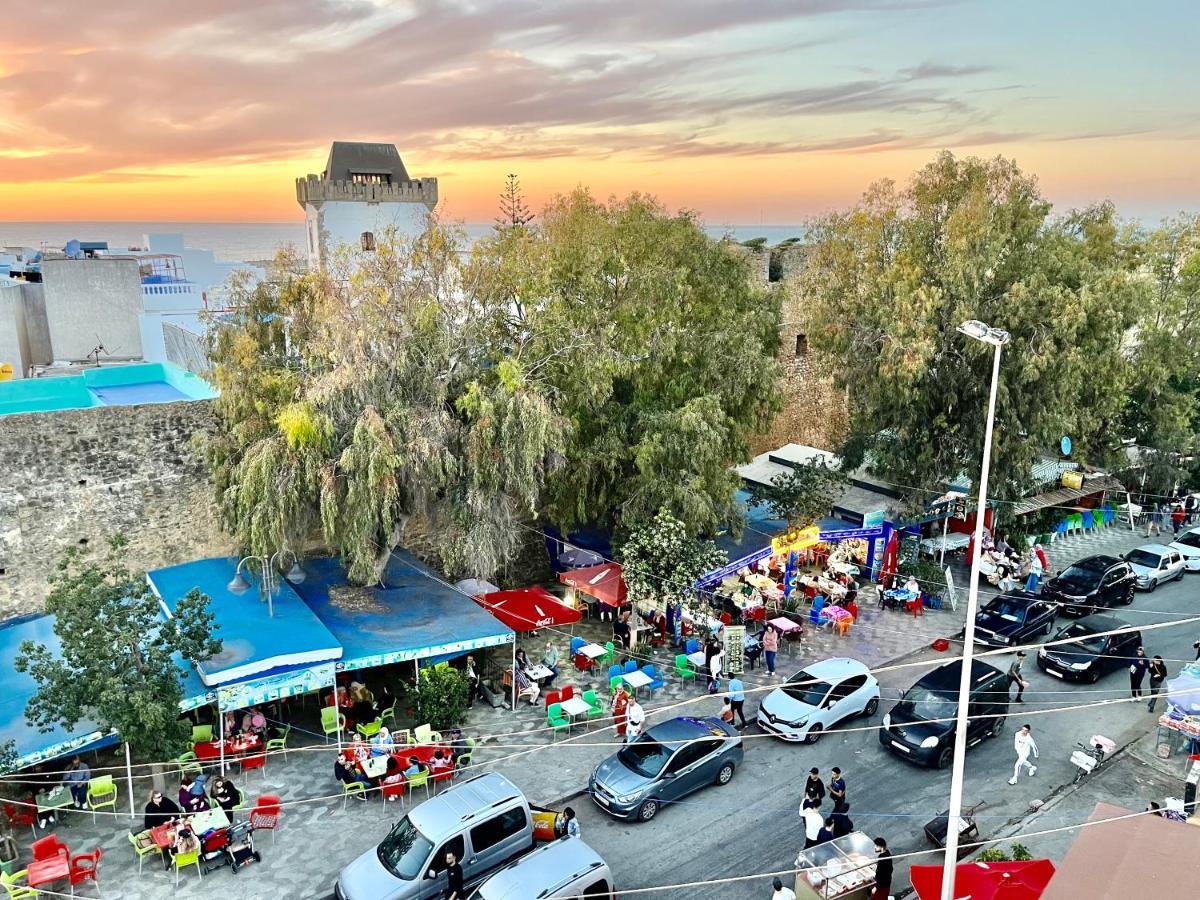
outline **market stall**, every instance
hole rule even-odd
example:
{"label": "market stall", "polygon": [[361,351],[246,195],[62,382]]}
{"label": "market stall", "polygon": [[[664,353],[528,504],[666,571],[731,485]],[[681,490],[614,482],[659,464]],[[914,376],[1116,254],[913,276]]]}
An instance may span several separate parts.
{"label": "market stall", "polygon": [[794,891],[798,900],[868,900],[875,883],[875,852],[873,839],[862,832],[857,831],[799,852],[795,862],[796,874]]}
{"label": "market stall", "polygon": [[1166,695],[1167,707],[1158,722],[1159,727],[1156,752],[1159,757],[1166,758],[1176,754],[1182,754],[1185,765],[1189,755],[1196,752],[1200,744],[1200,663],[1194,662],[1183,667],[1178,676],[1168,681]]}

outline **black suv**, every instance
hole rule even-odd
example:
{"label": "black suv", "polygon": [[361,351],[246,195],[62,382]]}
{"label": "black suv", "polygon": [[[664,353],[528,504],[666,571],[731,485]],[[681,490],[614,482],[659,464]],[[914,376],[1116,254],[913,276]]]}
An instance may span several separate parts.
{"label": "black suv", "polygon": [[[946,768],[952,763],[962,660],[947,663],[923,676],[884,717],[879,733],[880,744],[897,756],[929,767]],[[1001,732],[1009,704],[1009,688],[1006,674],[982,660],[976,659],[972,663],[968,711],[967,746],[972,746]]]}
{"label": "black suv", "polygon": [[1036,637],[1050,634],[1057,612],[1056,605],[1037,595],[1023,591],[1004,594],[991,600],[977,613],[974,641],[993,646],[1011,646],[1029,643]]}
{"label": "black suv", "polygon": [[1078,560],[1057,576],[1049,580],[1043,587],[1042,597],[1058,605],[1062,614],[1079,616],[1086,615],[1120,604],[1127,605],[1133,601],[1136,577],[1128,563],[1116,557],[1104,555],[1098,555]]}
{"label": "black suv", "polygon": [[1038,668],[1053,676],[1066,680],[1077,680],[1095,683],[1104,673],[1128,667],[1136,656],[1136,649],[1143,644],[1140,631],[1127,631],[1122,634],[1096,635],[1129,628],[1129,624],[1115,616],[1092,615],[1072,623],[1059,631],[1053,641],[1073,639],[1070,644],[1056,644],[1040,649],[1037,659]]}

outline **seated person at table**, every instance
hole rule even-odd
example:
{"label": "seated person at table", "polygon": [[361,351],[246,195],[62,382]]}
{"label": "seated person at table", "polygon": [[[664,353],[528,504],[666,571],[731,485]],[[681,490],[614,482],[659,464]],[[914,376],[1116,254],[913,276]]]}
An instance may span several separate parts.
{"label": "seated person at table", "polygon": [[181,824],[175,835],[174,839],[169,849],[170,854],[173,856],[194,852],[200,849],[200,844],[195,834],[189,826],[185,824]]}
{"label": "seated person at table", "polygon": [[379,757],[388,755],[394,751],[395,747],[395,742],[389,731],[386,727],[381,727],[379,731],[372,740],[372,744],[370,752],[372,757]]}
{"label": "seated person at table", "polygon": [[241,733],[241,719],[233,711],[224,713],[224,732],[226,739],[237,738]]}
{"label": "seated person at table", "polygon": [[420,774],[422,770],[422,767],[417,757],[409,757],[408,761],[409,765],[402,773],[406,778],[411,776]]}
{"label": "seated person at table", "polygon": [[[185,815],[210,808],[203,792],[204,781],[194,780],[190,774],[182,777],[178,795],[179,806]],[[199,787],[199,793],[195,792]]]}
{"label": "seated person at table", "polygon": [[559,673],[558,662],[559,658],[558,651],[555,647],[552,641],[547,641],[545,647],[541,660],[541,664],[550,670],[552,674],[545,681],[547,687],[553,684],[554,680],[558,677]]}
{"label": "seated person at table", "polygon": [[514,682],[517,698],[522,698],[527,699],[531,706],[536,704],[540,691],[539,686],[531,681],[527,674],[518,661],[517,666],[514,671]]}
{"label": "seated person at table", "polygon": [[144,830],[150,830],[178,818],[181,814],[181,809],[175,802],[166,797],[159,791],[152,791],[149,800],[144,809]]}
{"label": "seated person at table", "polygon": [[232,815],[232,811],[242,800],[241,793],[229,778],[218,778],[212,787],[212,799],[228,814]]}
{"label": "seated person at table", "polygon": [[359,763],[365,762],[372,756],[371,751],[363,736],[359,733],[355,733],[353,737],[350,752],[351,759]]}
{"label": "seated person at table", "polygon": [[859,609],[854,599],[847,599],[844,607],[850,614],[854,620],[858,620]]}
{"label": "seated person at table", "polygon": [[532,667],[527,657],[526,652],[522,649],[517,649],[515,656],[517,667],[523,671],[527,671]]}
{"label": "seated person at table", "polygon": [[435,752],[429,763],[429,770],[435,775],[453,768],[453,761],[449,754],[444,750],[439,747]]}
{"label": "seated person at table", "polygon": [[920,585],[914,576],[909,576],[903,587],[903,589],[915,595],[919,595],[921,591]]}
{"label": "seated person at table", "polygon": [[352,760],[347,758],[346,753],[340,753],[335,761],[334,774],[338,781],[344,784],[360,783],[365,787],[370,787],[370,783],[366,776],[358,771]]}

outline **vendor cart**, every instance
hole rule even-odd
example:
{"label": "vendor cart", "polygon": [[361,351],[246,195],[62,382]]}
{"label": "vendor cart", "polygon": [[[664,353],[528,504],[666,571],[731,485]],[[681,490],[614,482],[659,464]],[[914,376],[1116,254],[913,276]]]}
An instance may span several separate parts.
{"label": "vendor cart", "polygon": [[[977,804],[963,809],[958,821],[959,827],[959,847],[958,854],[960,858],[973,852],[974,848],[970,846],[970,840],[979,837],[978,826],[974,819],[974,813],[984,805],[984,800]],[[949,810],[941,813],[924,826],[924,832],[929,841],[939,848],[945,848],[948,831]]]}
{"label": "vendor cart", "polygon": [[798,900],[868,900],[875,884],[875,852],[873,839],[862,832],[856,831],[844,836],[801,851],[797,857],[795,865],[797,872],[794,891]]}

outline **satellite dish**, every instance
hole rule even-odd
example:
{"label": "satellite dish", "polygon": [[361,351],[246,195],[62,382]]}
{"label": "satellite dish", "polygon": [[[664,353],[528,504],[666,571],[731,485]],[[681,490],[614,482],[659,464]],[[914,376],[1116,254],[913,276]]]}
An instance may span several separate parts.
{"label": "satellite dish", "polygon": [[1069,456],[1072,449],[1072,443],[1069,436],[1063,436],[1060,443],[1061,451],[1064,456]]}

